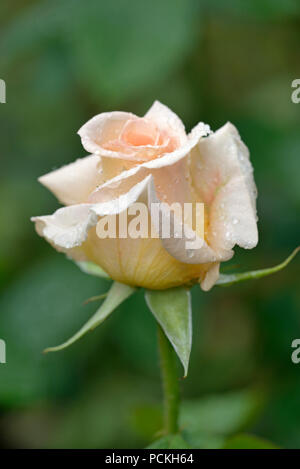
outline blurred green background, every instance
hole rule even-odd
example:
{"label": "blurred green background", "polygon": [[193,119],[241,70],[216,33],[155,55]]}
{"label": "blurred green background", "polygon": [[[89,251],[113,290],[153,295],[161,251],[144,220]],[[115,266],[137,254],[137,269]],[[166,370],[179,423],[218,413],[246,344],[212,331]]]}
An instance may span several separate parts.
{"label": "blurred green background", "polygon": [[[59,206],[54,197],[36,182],[38,176],[85,155],[76,131],[90,117],[103,111],[124,110],[143,115],[156,98],[167,104],[182,118],[188,130],[200,120],[209,123],[214,130],[229,120],[236,125],[250,150],[259,192],[258,204],[260,243],[254,251],[237,250],[233,262],[240,271],[274,265],[282,260],[299,244],[300,105],[291,103],[291,81],[299,76],[300,4],[298,0],[203,1],[183,0],[85,0],[4,0],[0,7],[0,77],[7,83],[7,104],[0,104],[1,163],[0,184],[0,337],[7,343],[7,365],[0,365],[0,446],[7,448],[91,448],[136,448],[148,445],[161,426],[161,393],[154,320],[145,305],[141,292],[127,301],[103,325],[66,351],[46,356],[41,354],[42,349],[67,339],[95,310],[97,304],[81,305],[85,299],[108,289],[108,282],[87,276],[35,234],[30,216],[50,213]],[[300,448],[300,366],[291,362],[291,341],[300,337],[299,258],[285,270],[269,278],[228,288],[214,288],[209,294],[193,288],[194,336],[189,377],[181,384],[185,405],[181,425],[199,447],[221,447],[225,438],[242,430],[268,439],[281,447]],[[188,424],[190,414],[197,415],[196,423]]]}

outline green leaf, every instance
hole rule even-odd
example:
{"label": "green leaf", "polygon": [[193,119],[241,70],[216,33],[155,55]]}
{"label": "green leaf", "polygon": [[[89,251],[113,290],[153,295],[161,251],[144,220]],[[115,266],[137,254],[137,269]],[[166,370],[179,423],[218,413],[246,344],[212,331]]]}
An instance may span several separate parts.
{"label": "green leaf", "polygon": [[150,445],[145,449],[189,449],[191,448],[188,444],[179,433],[174,435],[168,435],[161,438],[155,441]]}
{"label": "green leaf", "polygon": [[273,267],[269,268],[252,271],[236,274],[232,274],[224,275],[226,274],[221,274],[216,284],[222,286],[229,286],[236,283],[250,279],[258,279],[272,274],[277,272],[286,267],[289,263],[296,255],[299,251],[300,247],[297,247],[291,254],[290,256],[281,263]]}
{"label": "green leaf", "polygon": [[114,282],[111,287],[105,300],[97,311],[77,333],[64,343],[58,346],[45,349],[43,353],[58,351],[66,348],[75,342],[88,332],[94,329],[107,318],[110,313],[127,298],[134,293],[135,289],[127,285],[116,282]]}
{"label": "green leaf", "polygon": [[260,438],[256,436],[245,434],[240,434],[234,436],[227,440],[227,441],[223,447],[225,449],[278,449],[280,448],[267,440]]}
{"label": "green leaf", "polygon": [[146,301],[148,306],[170,341],[183,365],[185,377],[187,374],[192,341],[192,325],[191,302],[191,296],[189,291],[184,288],[180,287],[164,290],[147,290],[145,294]]}
{"label": "green leaf", "polygon": [[81,271],[90,275],[96,276],[109,279],[110,278],[108,275],[101,267],[96,264],[92,262],[83,261],[75,262],[75,264],[79,267]]}

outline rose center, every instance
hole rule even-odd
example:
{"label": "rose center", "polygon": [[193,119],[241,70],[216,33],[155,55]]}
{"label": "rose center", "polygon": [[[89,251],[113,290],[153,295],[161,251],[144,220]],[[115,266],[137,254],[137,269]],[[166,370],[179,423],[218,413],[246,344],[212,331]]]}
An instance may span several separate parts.
{"label": "rose center", "polygon": [[123,142],[127,144],[132,146],[136,146],[157,145],[160,139],[160,133],[156,125],[152,122],[146,119],[141,118],[136,120],[129,120],[125,125],[120,138]]}

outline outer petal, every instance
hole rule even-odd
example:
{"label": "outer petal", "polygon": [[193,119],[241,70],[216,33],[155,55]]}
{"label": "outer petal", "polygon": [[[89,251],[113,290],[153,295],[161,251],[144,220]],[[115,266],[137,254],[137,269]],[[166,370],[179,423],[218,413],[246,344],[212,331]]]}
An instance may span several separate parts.
{"label": "outer petal", "polygon": [[[211,248],[204,239],[199,237],[199,233],[196,233],[190,226],[185,226],[183,231],[184,220],[178,220],[167,204],[160,204],[160,215],[159,220],[153,220],[154,225],[164,247],[172,256],[181,262],[188,264],[204,264],[223,260],[227,260],[232,257],[232,253],[228,251],[227,256],[222,256]],[[157,197],[153,181],[150,181],[148,191],[148,198],[149,204],[162,202]],[[162,228],[164,221],[167,226],[171,226],[170,234],[171,236],[167,238],[163,238],[162,233]],[[188,248],[190,241],[195,241],[195,246],[199,246],[192,249]],[[176,231],[178,231],[184,236],[176,237]]]}
{"label": "outer petal", "polygon": [[228,123],[216,132],[205,139],[200,140],[198,145],[194,148],[191,158],[191,172],[193,184],[199,196],[209,209],[209,222],[208,243],[217,251],[227,251],[232,249],[235,244],[248,249],[255,247],[258,241],[258,237],[255,202],[256,198],[256,189],[253,178],[253,170],[249,158],[249,151],[242,141],[235,127]]}
{"label": "outer petal", "polygon": [[137,119],[136,115],[130,113],[117,111],[113,112],[102,113],[92,118],[79,129],[78,133],[81,138],[82,144],[83,146],[88,152],[97,154],[103,156],[107,156],[118,157],[116,153],[103,148],[102,145],[110,141],[118,138],[122,131],[126,122],[130,119]]}
{"label": "outer petal", "polygon": [[167,252],[162,245],[161,241],[157,238],[137,239],[128,238],[126,239],[110,239],[112,238],[101,239],[97,236],[95,227],[89,231],[88,239],[82,246],[87,259],[99,265],[114,279],[122,283],[153,289],[164,289],[185,284],[204,275],[206,266],[181,263]]}
{"label": "outer petal", "polygon": [[36,229],[39,235],[44,237],[55,247],[66,252],[69,250],[82,245],[87,238],[88,233],[91,228],[96,225],[101,216],[118,214],[125,210],[133,203],[137,200],[146,189],[151,177],[149,175],[146,179],[135,186],[126,194],[124,194],[117,198],[105,203],[91,204],[82,204],[65,207],[58,209],[53,215],[45,216],[33,217],[32,221],[36,223]]}
{"label": "outer petal", "polygon": [[71,249],[80,246],[86,239],[89,229],[97,223],[98,219],[97,215],[91,211],[92,205],[90,204],[81,204],[58,209],[53,215],[34,217],[31,220],[36,223],[36,230],[39,235],[42,236],[55,247],[59,250],[67,252]]}
{"label": "outer petal", "polygon": [[213,264],[209,264],[207,272],[204,274],[200,280],[200,282],[202,290],[207,291],[211,289],[215,284],[217,281],[219,277],[219,271],[220,263],[211,263]]}
{"label": "outer petal", "polygon": [[49,189],[58,199],[63,205],[71,205],[86,202],[90,194],[103,180],[101,169],[101,159],[96,155],[91,155],[78,160],[57,170],[51,172],[39,178],[39,182]]}
{"label": "outer petal", "polygon": [[154,121],[159,128],[168,130],[169,129],[173,130],[177,137],[178,137],[181,144],[184,144],[186,140],[186,134],[184,125],[179,117],[172,111],[169,108],[158,101],[155,101],[151,107],[145,115],[146,118]]}

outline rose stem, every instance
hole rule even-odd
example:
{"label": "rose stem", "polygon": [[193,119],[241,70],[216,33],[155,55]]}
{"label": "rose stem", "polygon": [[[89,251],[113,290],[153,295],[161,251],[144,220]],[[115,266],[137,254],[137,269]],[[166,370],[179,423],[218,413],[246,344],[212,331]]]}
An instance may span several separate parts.
{"label": "rose stem", "polygon": [[178,426],[179,404],[180,399],[179,394],[179,380],[177,374],[177,366],[175,353],[168,339],[160,326],[158,324],[158,344],[163,388],[164,396],[164,428],[165,434],[174,434],[178,432]]}

